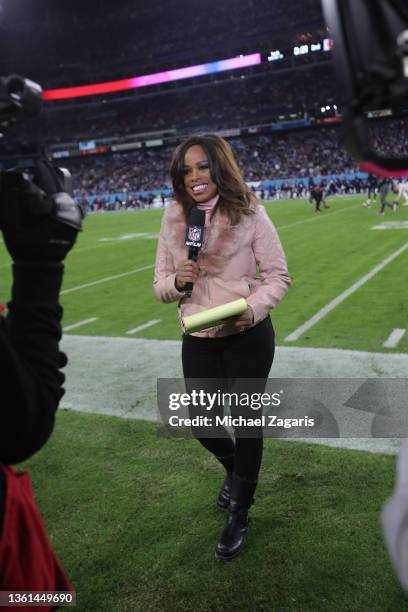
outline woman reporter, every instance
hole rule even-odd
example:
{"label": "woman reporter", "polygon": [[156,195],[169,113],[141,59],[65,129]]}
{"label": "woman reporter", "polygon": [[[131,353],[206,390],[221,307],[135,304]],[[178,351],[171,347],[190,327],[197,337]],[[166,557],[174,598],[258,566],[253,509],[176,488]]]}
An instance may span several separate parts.
{"label": "woman reporter", "polygon": [[[182,336],[182,355],[184,379],[205,379],[206,392],[214,380],[227,382],[228,391],[244,390],[249,379],[256,379],[256,391],[264,389],[274,357],[274,332],[269,313],[284,297],[290,284],[286,260],[278,235],[266,212],[246,185],[228,143],[215,134],[191,137],[177,147],[172,158],[171,171],[175,200],[166,210],[162,221],[155,267],[154,290],[157,298],[164,303],[179,301],[180,314],[184,317],[241,298],[247,301],[247,310],[232,320],[204,331]],[[252,503],[262,459],[262,427],[252,428],[250,432],[244,427],[234,428],[235,444],[224,427],[220,426],[207,433],[202,429],[192,428],[193,434],[206,449],[211,452],[226,469],[226,477],[216,501],[221,508],[228,508],[227,523],[216,549],[216,558],[225,560],[233,558],[241,549],[248,526],[248,511]],[[188,260],[184,242],[187,220],[193,207],[205,211],[205,230],[204,243],[196,262]],[[259,411],[254,415],[250,409],[231,405],[231,413],[260,417]],[[184,294],[186,283],[195,283],[191,298]],[[199,414],[190,408],[191,416]],[[219,414],[223,406],[217,406]]]}

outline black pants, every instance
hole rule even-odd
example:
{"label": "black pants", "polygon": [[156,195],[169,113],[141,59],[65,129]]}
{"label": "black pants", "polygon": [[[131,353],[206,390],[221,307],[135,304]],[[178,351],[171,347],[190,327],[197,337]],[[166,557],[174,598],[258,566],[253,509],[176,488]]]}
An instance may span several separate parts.
{"label": "black pants", "polygon": [[372,186],[369,186],[368,189],[368,199],[376,199],[376,187]]}
{"label": "black pants", "polygon": [[[211,386],[211,391],[215,391],[214,384],[222,391],[239,392],[248,391],[248,382],[241,379],[256,379],[253,386],[249,383],[250,391],[263,392],[274,357],[275,339],[273,327],[269,316],[252,328],[234,335],[220,338],[206,338],[184,335],[182,345],[182,358],[184,379],[207,379],[202,386],[207,392]],[[217,456],[226,456],[235,452],[235,471],[239,476],[256,481],[261,464],[263,447],[262,428],[251,428],[251,432],[235,428],[235,445],[224,426],[219,426],[215,437],[203,437],[203,430],[192,428],[192,433],[205,448]],[[247,418],[260,417],[263,413],[258,409],[255,415],[250,407],[244,408],[231,406],[231,415],[245,414]],[[205,413],[205,408],[200,410],[190,410],[191,416]],[[221,415],[224,407],[217,405],[215,410]]]}
{"label": "black pants", "polygon": [[311,199],[315,201],[316,205],[315,209],[316,211],[320,211],[320,206],[323,199],[323,194],[321,191],[313,190],[312,193]]}
{"label": "black pants", "polygon": [[385,206],[390,206],[388,207],[393,208],[393,206],[387,199],[387,197],[390,191],[390,187],[389,184],[385,184],[380,188],[379,193],[380,193],[381,207],[380,212],[383,213],[385,209]]}

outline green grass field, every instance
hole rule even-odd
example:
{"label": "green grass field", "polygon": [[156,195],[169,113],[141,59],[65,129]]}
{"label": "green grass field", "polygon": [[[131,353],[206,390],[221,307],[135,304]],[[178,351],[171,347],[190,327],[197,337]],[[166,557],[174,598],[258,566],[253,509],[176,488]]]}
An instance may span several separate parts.
{"label": "green grass field", "polygon": [[[293,285],[285,300],[272,315],[277,332],[278,343],[283,343],[286,336],[333,299],[351,286],[386,258],[408,242],[408,230],[375,231],[370,228],[384,220],[408,221],[408,208],[400,208],[396,217],[388,213],[385,217],[378,217],[373,210],[366,210],[361,205],[362,198],[347,200],[337,200],[332,203],[332,208],[316,215],[309,204],[302,201],[271,202],[265,205],[279,232],[287,257]],[[374,351],[381,351],[383,343],[394,328],[406,328],[408,321],[408,284],[403,281],[407,277],[408,253],[405,252],[295,343],[299,346],[328,347]],[[174,307],[158,303],[152,295],[152,270],[145,271],[67,295],[63,299],[67,324],[95,316],[99,319],[76,333],[118,336],[150,320],[160,319],[161,323],[140,332],[139,337],[163,339],[178,339],[180,335]],[[152,210],[143,212],[89,217],[77,251],[73,251],[68,261],[64,289],[135,269],[154,264],[156,241],[152,238],[159,230],[161,211]],[[98,242],[102,237],[111,238],[125,236],[133,233],[148,233],[144,238],[105,242]],[[395,350],[408,353],[408,334]]]}
{"label": "green grass field", "polygon": [[[265,455],[246,549],[236,561],[222,565],[214,559],[213,550],[223,527],[224,515],[214,507],[214,498],[223,474],[213,459],[194,441],[158,437],[156,424],[61,410],[53,437],[41,451],[22,466],[30,471],[39,506],[45,519],[52,543],[78,593],[77,611],[220,612],[234,610],[242,612],[321,611],[408,611],[408,600],[395,579],[384,547],[379,520],[381,507],[393,488],[395,461],[394,457],[269,439],[265,441]],[[408,328],[407,249],[376,273],[374,269],[408,244],[408,208],[400,207],[395,217],[388,208],[384,218],[362,207],[363,197],[332,199],[330,208],[317,215],[306,201],[284,201],[264,203],[278,230],[287,255],[293,286],[272,316],[279,346],[336,348],[389,353],[408,353],[408,335],[393,349],[382,347],[392,330]],[[64,327],[95,317],[95,321],[69,331],[72,335],[129,337],[126,332],[154,320],[161,321],[130,336],[135,338],[180,339],[175,306],[157,303],[152,292],[153,266],[162,210],[88,215],[77,245],[67,259],[63,289]],[[292,343],[286,337],[372,271],[374,276]],[[4,245],[0,244],[0,302],[8,300],[11,275]],[[400,222],[398,229],[375,231],[373,226],[387,222]]]}
{"label": "green grass field", "polygon": [[[363,197],[331,200],[331,209],[315,215],[311,205],[303,200],[266,202],[265,206],[278,230],[287,255],[293,285],[285,299],[273,314],[278,344],[285,344],[285,337],[307,321],[322,308],[353,285],[408,242],[408,208],[400,207],[395,217],[388,208],[385,217],[379,217],[374,209],[366,210],[361,205]],[[76,247],[67,258],[63,290],[68,292],[61,297],[65,312],[64,326],[94,317],[98,319],[69,333],[86,335],[125,336],[127,331],[152,320],[161,322],[139,332],[135,337],[163,339],[178,339],[180,334],[174,305],[164,305],[157,302],[152,294],[152,278],[157,236],[162,210],[153,209],[133,212],[89,215]],[[408,286],[406,282],[408,255],[406,250],[291,345],[313,347],[329,347],[370,351],[408,352],[408,333],[394,349],[383,349],[383,344],[393,330],[407,328]],[[1,266],[0,296],[8,296],[10,278],[4,246],[0,245]],[[405,222],[405,229],[377,231],[371,228],[383,222]],[[121,277],[80,289],[78,287],[123,274]]]}
{"label": "green grass field", "polygon": [[112,417],[62,412],[53,436],[45,448],[23,466],[29,468],[37,495],[53,544],[76,589],[79,611],[221,612],[228,609],[242,612],[321,611],[344,611],[375,612],[408,610],[408,601],[393,575],[383,543],[379,520],[381,506],[392,490],[394,457],[281,441],[266,440],[262,469],[245,550],[234,562],[222,563],[214,560],[214,548],[223,528],[226,515],[215,507],[215,496],[222,478],[217,462],[193,440],[163,438],[157,435],[155,425]]}

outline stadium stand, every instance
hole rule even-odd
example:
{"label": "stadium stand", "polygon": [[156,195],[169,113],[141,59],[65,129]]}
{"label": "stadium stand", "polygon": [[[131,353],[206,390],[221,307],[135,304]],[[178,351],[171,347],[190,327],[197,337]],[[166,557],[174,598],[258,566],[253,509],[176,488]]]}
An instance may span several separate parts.
{"label": "stadium stand", "polygon": [[[329,177],[333,175],[337,177],[331,181],[333,193],[359,193],[368,187],[364,178],[357,176],[358,168],[343,145],[339,142],[341,135],[339,128],[323,128],[288,132],[277,135],[256,135],[243,138],[231,138],[230,143],[234,150],[238,163],[245,172],[245,179],[251,183],[265,183],[265,196],[274,197],[306,197],[305,186],[309,175]],[[76,196],[85,200],[98,196],[102,207],[111,208],[114,198],[107,199],[108,194],[117,193],[124,206],[130,205],[136,194],[147,196],[153,194],[168,193],[170,188],[169,174],[168,170],[173,146],[165,146],[156,148],[146,148],[133,152],[102,156],[88,156],[71,160],[66,164],[75,176],[77,185]],[[397,125],[381,125],[377,127],[379,136],[387,131],[387,145],[391,150],[395,150],[401,128],[406,122]],[[331,180],[325,179],[328,187]],[[299,187],[293,187],[300,183]]]}
{"label": "stadium stand", "polygon": [[[192,2],[170,0],[166,6],[167,19],[163,19],[163,5],[155,0],[142,0],[136,4],[126,0],[118,12],[108,0],[92,0],[81,5],[80,20],[77,11],[66,11],[65,22],[56,17],[45,0],[37,0],[45,9],[26,12],[9,29],[7,21],[0,18],[0,47],[10,52],[0,54],[0,74],[29,71],[28,76],[39,81],[45,87],[62,87],[116,79],[230,57],[238,53],[261,52],[263,58],[262,65],[113,94],[45,103],[43,113],[34,120],[21,122],[7,134],[0,151],[0,166],[13,166],[33,157],[43,146],[73,172],[77,197],[97,207],[139,206],[152,201],[153,195],[168,194],[171,187],[168,176],[170,156],[176,142],[190,133],[216,131],[228,136],[248,183],[264,183],[266,193],[272,198],[287,194],[305,195],[304,185],[309,175],[331,177],[331,187],[342,194],[364,188],[364,177],[354,176],[359,170],[342,143],[341,129],[336,124],[341,106],[330,54],[322,51],[294,57],[293,46],[320,40],[326,36],[320,5],[312,0],[292,0],[290,17],[279,0],[264,0],[236,3],[230,0],[217,4],[204,0],[200,3],[200,20]],[[373,121],[372,136],[378,148],[396,153],[406,147],[406,119]],[[46,53],[30,57],[29,48],[16,44],[28,31],[33,32],[33,21],[36,33],[30,44],[52,45],[52,63]],[[280,62],[269,62],[265,59],[271,48],[292,49]],[[79,142],[95,141],[94,154],[90,151],[78,151]],[[200,21],[207,5],[209,10],[204,29]],[[113,153],[122,147],[130,150]],[[93,52],[87,54],[88,43]],[[14,6],[10,4],[9,18]]]}
{"label": "stadium stand", "polygon": [[45,111],[36,123],[25,124],[24,140],[41,140],[46,143],[65,142],[75,136],[80,139],[100,137],[123,136],[151,131],[177,129],[180,133],[250,126],[278,120],[280,116],[312,117],[320,113],[321,106],[336,103],[331,66],[316,66],[305,72],[297,71],[268,76],[264,74],[257,76],[229,73],[223,81],[192,85],[187,81],[176,89],[158,92],[140,93],[129,95],[124,99],[100,99],[86,105],[75,106],[62,103]]}

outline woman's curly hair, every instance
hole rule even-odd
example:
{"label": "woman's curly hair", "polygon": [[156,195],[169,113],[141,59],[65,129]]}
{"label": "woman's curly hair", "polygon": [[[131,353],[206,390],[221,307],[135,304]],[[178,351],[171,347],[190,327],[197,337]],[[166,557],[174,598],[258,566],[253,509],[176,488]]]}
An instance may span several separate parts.
{"label": "woman's curly hair", "polygon": [[242,215],[249,215],[253,213],[255,197],[244,181],[242,174],[236,163],[232,149],[228,142],[218,135],[210,134],[192,136],[180,144],[174,152],[170,167],[170,172],[172,180],[175,200],[182,205],[186,219],[188,219],[191,209],[196,206],[196,203],[186,190],[184,182],[185,175],[184,162],[185,155],[188,149],[195,145],[202,147],[208,158],[211,177],[218,189],[219,197],[217,208],[229,218],[231,225],[237,225],[241,219]]}

